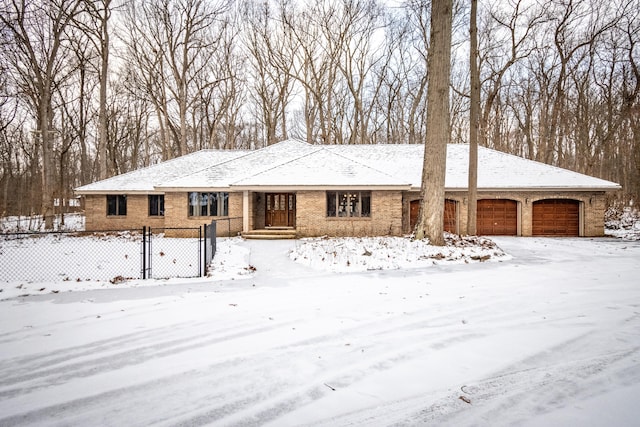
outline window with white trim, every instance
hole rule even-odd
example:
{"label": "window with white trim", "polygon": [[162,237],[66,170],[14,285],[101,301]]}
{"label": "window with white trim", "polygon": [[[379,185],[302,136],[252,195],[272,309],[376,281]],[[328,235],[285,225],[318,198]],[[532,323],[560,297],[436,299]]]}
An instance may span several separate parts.
{"label": "window with white trim", "polygon": [[228,216],[229,200],[229,193],[225,192],[189,192],[189,216]]}
{"label": "window with white trim", "polygon": [[371,191],[327,191],[327,217],[334,217],[338,218],[345,217],[371,217]]}

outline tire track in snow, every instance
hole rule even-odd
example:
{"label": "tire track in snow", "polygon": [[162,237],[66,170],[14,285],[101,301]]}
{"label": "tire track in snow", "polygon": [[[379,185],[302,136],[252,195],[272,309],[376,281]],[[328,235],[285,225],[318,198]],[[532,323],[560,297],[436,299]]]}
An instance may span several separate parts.
{"label": "tire track in snow", "polygon": [[[390,402],[363,410],[344,414],[314,424],[315,426],[326,425],[392,425],[396,426],[419,425],[517,425],[534,416],[566,406],[567,400],[580,401],[608,392],[612,377],[615,384],[624,383],[631,385],[640,383],[640,348],[638,344],[638,330],[632,326],[612,336],[598,331],[592,331],[524,359],[484,379],[460,385],[460,390],[448,388],[403,400]],[[602,342],[602,353],[596,356],[577,359],[570,357],[595,342]],[[618,340],[619,336],[629,337],[627,349],[610,353],[607,339]],[[519,418],[510,415],[507,422],[500,422],[505,413],[523,415]],[[459,396],[470,398],[470,404],[463,402]],[[621,326],[636,317],[621,320]]]}
{"label": "tire track in snow", "polygon": [[[32,392],[41,388],[54,386],[76,378],[93,376],[102,373],[117,370],[129,366],[142,364],[149,361],[196,350],[202,348],[262,333],[283,326],[283,324],[263,326],[248,325],[244,327],[229,327],[217,332],[209,331],[184,336],[179,330],[186,330],[193,325],[170,326],[154,330],[151,338],[145,333],[134,333],[124,339],[118,338],[62,350],[59,354],[46,353],[38,357],[29,356],[24,360],[7,360],[0,369],[2,376],[0,383],[0,398],[5,399],[18,395]],[[179,337],[160,341],[152,337],[173,336]],[[145,340],[150,340],[151,344],[144,344]],[[29,386],[20,385],[28,382]]]}
{"label": "tire track in snow", "polygon": [[[385,334],[390,333],[389,318],[374,320],[375,326],[367,325],[364,329],[385,330],[376,338],[379,349],[373,348],[370,354],[377,355],[367,362],[370,366],[364,367],[357,352],[345,347],[345,338],[352,338],[364,331],[359,327],[321,337],[314,343],[310,343],[307,337],[289,344],[282,349],[275,360],[261,361],[258,354],[244,362],[233,362],[229,366],[239,363],[246,363],[256,375],[271,372],[284,360],[303,351],[323,355],[327,358],[340,357],[345,362],[343,372],[322,372],[323,366],[319,366],[315,381],[310,385],[305,381],[293,395],[289,390],[296,384],[284,384],[270,385],[260,392],[231,404],[224,398],[220,407],[211,409],[206,414],[198,416],[200,420],[216,420],[228,416],[232,406],[237,411],[246,412],[250,407],[265,401],[270,402],[271,408],[264,410],[275,417],[280,415],[282,411],[290,410],[309,400],[321,397],[326,393],[322,385],[322,381],[329,381],[346,388],[350,383],[368,375],[369,372],[381,370],[407,357],[406,353],[410,352],[414,345],[408,345],[406,351],[394,351],[392,355],[385,355],[382,351],[387,346]],[[176,345],[175,340],[146,348],[146,355],[138,354],[138,358],[132,361],[132,353],[140,353],[141,347],[135,347],[113,357],[107,357],[99,360],[101,366],[92,361],[86,364],[70,365],[76,369],[84,369],[87,376],[118,369],[130,363],[147,361],[149,357],[161,357],[172,354],[175,349],[167,348],[164,354],[158,354],[159,349]],[[114,395],[110,393],[103,393],[91,398],[70,401],[66,403],[43,409],[25,415],[26,419],[33,420],[45,419],[49,413],[67,413],[78,408],[100,403],[108,406],[107,400],[112,399]],[[63,383],[79,376],[77,372],[70,376],[68,366],[19,378],[14,378],[14,382],[18,381],[27,382],[31,379],[37,378],[47,382],[40,387],[51,386],[56,379]],[[152,394],[159,384],[157,382],[120,390],[118,394]],[[203,375],[213,383],[218,384],[226,380],[217,377],[219,372],[224,372],[225,366],[214,365]],[[282,328],[297,322],[290,321],[282,324],[272,324],[266,329],[248,329],[245,334],[254,335],[274,329]],[[240,379],[248,377],[246,371],[236,372],[228,382],[237,384]],[[219,338],[222,344],[239,336],[227,335]],[[228,393],[238,394],[243,387],[239,385],[229,389]],[[406,322],[405,315],[399,313],[395,320],[402,324]],[[345,351],[355,355],[350,362],[343,358]],[[177,377],[167,381],[175,390]],[[22,394],[34,391],[24,388],[16,391]],[[190,339],[184,339],[179,342],[187,346]],[[278,377],[273,377],[270,382],[278,383]],[[161,335],[163,330],[157,330],[153,335]],[[185,378],[180,375],[179,382],[185,382]],[[431,330],[424,330],[431,335],[436,336]],[[439,347],[445,346],[449,336]],[[243,388],[251,388],[251,384],[245,384]],[[197,423],[197,420],[190,420],[189,424]],[[2,420],[10,423],[13,418]],[[273,402],[273,396],[281,396]],[[100,349],[97,354],[103,353],[105,349]],[[259,418],[267,417],[262,413]],[[185,350],[194,350],[193,346]]]}
{"label": "tire track in snow", "polygon": [[[609,391],[607,376],[625,376],[631,385],[640,382],[640,371],[636,369],[629,369],[630,360],[637,364],[640,347],[623,352],[618,352],[593,358],[508,372],[465,387],[465,392],[450,394],[434,403],[428,408],[408,419],[393,425],[504,425],[500,421],[501,415],[507,412],[511,414],[508,425],[522,424],[530,418],[565,406],[568,400],[580,401]],[[470,405],[455,401],[463,394],[472,401]]]}

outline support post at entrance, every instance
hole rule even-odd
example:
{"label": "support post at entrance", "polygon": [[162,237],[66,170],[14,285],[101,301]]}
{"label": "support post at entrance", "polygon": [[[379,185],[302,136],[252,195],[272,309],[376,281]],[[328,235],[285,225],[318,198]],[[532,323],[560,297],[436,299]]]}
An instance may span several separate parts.
{"label": "support post at entrance", "polygon": [[249,195],[249,191],[244,189],[243,194],[243,232],[248,232],[249,230],[249,214],[250,210],[249,201],[250,200]]}

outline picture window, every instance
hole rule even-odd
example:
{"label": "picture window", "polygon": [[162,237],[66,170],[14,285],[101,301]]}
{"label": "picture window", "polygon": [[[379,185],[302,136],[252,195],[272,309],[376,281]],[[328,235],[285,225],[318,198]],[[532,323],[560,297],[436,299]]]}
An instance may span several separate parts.
{"label": "picture window", "polygon": [[371,193],[368,191],[344,191],[342,192],[327,192],[327,217],[335,217],[339,218],[344,217],[371,217]]}

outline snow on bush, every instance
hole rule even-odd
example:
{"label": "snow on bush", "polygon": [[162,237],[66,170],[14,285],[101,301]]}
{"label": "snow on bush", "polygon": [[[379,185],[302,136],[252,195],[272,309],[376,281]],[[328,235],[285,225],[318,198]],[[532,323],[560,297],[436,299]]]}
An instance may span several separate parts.
{"label": "snow on bush", "polygon": [[[0,218],[0,232],[5,233],[12,233],[30,231],[47,231],[44,226],[45,224],[41,215],[35,215],[33,216],[9,216]],[[85,215],[80,213],[66,213],[63,218],[61,215],[56,215],[53,222],[53,231],[59,231],[63,230],[68,231],[82,231],[85,227]]]}
{"label": "snow on bush", "polygon": [[289,255],[292,260],[317,269],[324,269],[336,272],[394,269],[420,267],[443,263],[463,263],[506,260],[512,258],[506,254],[490,239],[475,237],[460,237],[446,232],[447,245],[442,247],[430,245],[428,240],[417,240],[405,237],[315,238],[301,239]]}
{"label": "snow on bush", "polygon": [[640,213],[637,209],[633,209],[630,207],[626,207],[622,210],[611,208],[608,209],[605,214],[605,234],[627,240],[640,240]]}

